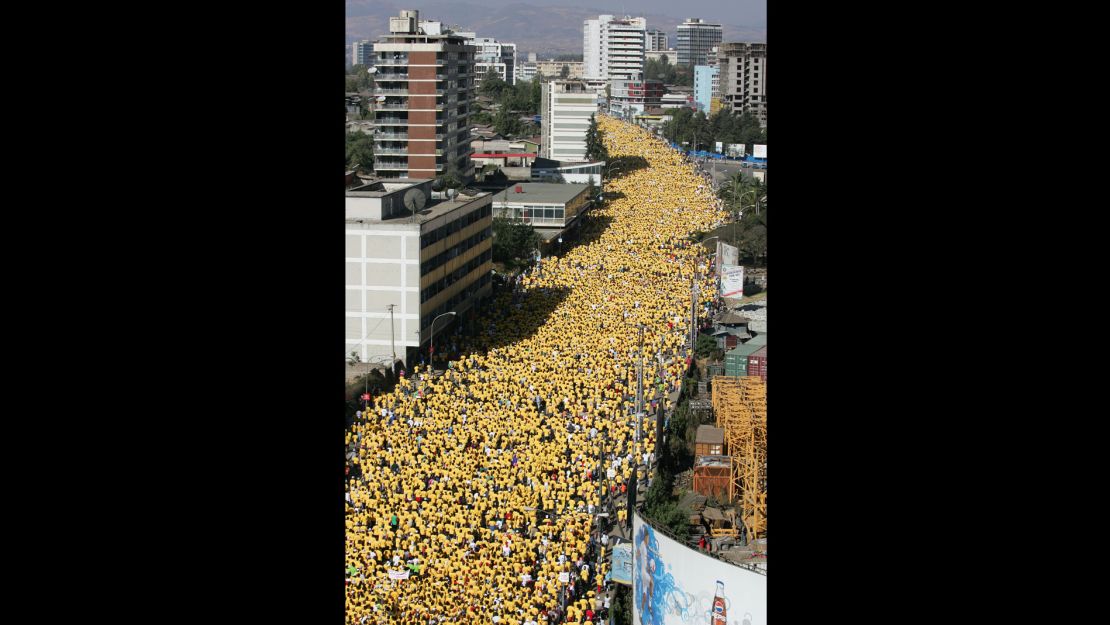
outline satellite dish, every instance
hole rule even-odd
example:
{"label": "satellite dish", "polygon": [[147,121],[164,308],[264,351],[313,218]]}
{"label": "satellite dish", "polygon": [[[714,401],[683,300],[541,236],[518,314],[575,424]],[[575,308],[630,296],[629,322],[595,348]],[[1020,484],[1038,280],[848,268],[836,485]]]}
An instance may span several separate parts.
{"label": "satellite dish", "polygon": [[458,194],[458,190],[453,188],[449,188],[445,192],[448,198],[453,198],[457,196]]}
{"label": "satellite dish", "polygon": [[380,95],[375,98],[377,102],[382,102],[386,101],[386,97],[382,95]]}
{"label": "satellite dish", "polygon": [[368,68],[368,73],[373,74],[377,72],[376,67],[371,66],[373,67]]}
{"label": "satellite dish", "polygon": [[403,200],[405,207],[414,213],[418,212],[420,210],[425,206],[427,198],[423,191],[418,188],[412,188],[405,193]]}

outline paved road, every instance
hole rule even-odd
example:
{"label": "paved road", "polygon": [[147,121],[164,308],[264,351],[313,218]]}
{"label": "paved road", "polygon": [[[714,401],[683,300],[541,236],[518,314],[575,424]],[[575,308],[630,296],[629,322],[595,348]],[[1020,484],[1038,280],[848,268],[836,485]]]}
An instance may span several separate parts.
{"label": "paved road", "polygon": [[700,164],[701,168],[712,176],[715,182],[718,186],[725,183],[729,179],[734,176],[737,171],[743,172],[744,175],[750,177],[753,171],[760,171],[764,173],[764,180],[767,180],[767,169],[755,169],[751,167],[743,168],[739,162],[733,161],[721,161],[711,160],[708,162]]}

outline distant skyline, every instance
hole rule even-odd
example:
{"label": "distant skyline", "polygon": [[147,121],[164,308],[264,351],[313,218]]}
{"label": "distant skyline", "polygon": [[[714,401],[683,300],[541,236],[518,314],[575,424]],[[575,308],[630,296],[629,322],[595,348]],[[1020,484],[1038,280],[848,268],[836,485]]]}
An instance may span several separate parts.
{"label": "distant skyline", "polygon": [[[600,14],[626,14],[630,15],[653,14],[669,16],[681,21],[687,18],[698,17],[707,20],[746,26],[766,26],[767,0],[684,0],[680,2],[673,0],[634,0],[622,1],[600,0],[596,2],[588,0],[537,0],[533,2],[506,2],[502,4],[491,2],[488,6],[532,5],[541,9],[545,7],[588,8]],[[408,8],[421,10],[421,0],[404,1],[384,0],[346,0],[347,17],[369,14],[374,8],[395,7],[399,9]],[[426,4],[440,4],[434,1]]]}
{"label": "distant skyline", "polygon": [[677,25],[687,18],[700,18],[708,22],[722,24],[725,41],[766,42],[766,0],[736,0],[729,2],[718,0],[634,0],[625,2],[608,0],[529,0],[498,3],[487,0],[346,0],[346,42],[377,38],[388,32],[388,18],[403,9],[419,9],[422,19],[439,20],[479,34],[518,44],[518,51],[550,54],[582,52],[582,20],[604,14],[642,16],[647,19],[648,27],[663,30],[671,37],[671,48],[676,44]]}
{"label": "distant skyline", "polygon": [[681,21],[687,18],[700,18],[706,21],[751,26],[766,26],[766,0],[683,0],[679,2],[672,0],[634,0],[627,2],[611,2],[604,0],[597,2],[583,2],[579,0],[550,0],[544,2],[545,5],[564,6],[595,7],[599,13],[626,14],[634,16],[641,14],[655,14],[671,16]]}

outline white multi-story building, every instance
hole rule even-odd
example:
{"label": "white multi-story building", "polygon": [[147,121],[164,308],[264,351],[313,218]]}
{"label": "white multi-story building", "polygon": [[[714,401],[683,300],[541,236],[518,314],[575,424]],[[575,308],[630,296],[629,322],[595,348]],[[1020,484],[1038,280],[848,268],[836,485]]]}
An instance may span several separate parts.
{"label": "white multi-story building", "polygon": [[467,38],[469,44],[475,46],[475,85],[479,86],[486,73],[492,68],[501,79],[510,84],[515,84],[518,76],[517,69],[517,48],[515,43],[502,43],[493,38],[485,37],[476,37],[475,32],[458,33]]}
{"label": "white multi-story building", "polygon": [[[429,345],[433,321],[445,312],[456,312],[435,324],[436,340],[448,337],[453,325],[491,291],[492,197],[488,192],[441,201],[430,198],[432,179],[375,179],[347,190],[345,214],[345,315],[346,319],[345,354],[356,351],[363,363],[389,359],[394,352],[407,363],[414,361],[417,350]],[[417,196],[425,201],[415,216],[405,205]]]}
{"label": "white multi-story building", "polygon": [[668,35],[664,32],[657,29],[653,29],[646,32],[646,51],[659,51],[668,49]]}
{"label": "white multi-story building", "polygon": [[589,126],[591,116],[597,113],[597,95],[581,81],[561,80],[552,80],[542,84],[541,113],[542,142],[541,155],[545,158],[560,161],[586,161],[586,132]]}
{"label": "white multi-story building", "polygon": [[583,32],[583,57],[585,78],[610,80],[637,80],[643,77],[647,36],[645,19],[632,17],[616,18],[611,15],[600,15],[598,19],[588,19],[584,21]]}

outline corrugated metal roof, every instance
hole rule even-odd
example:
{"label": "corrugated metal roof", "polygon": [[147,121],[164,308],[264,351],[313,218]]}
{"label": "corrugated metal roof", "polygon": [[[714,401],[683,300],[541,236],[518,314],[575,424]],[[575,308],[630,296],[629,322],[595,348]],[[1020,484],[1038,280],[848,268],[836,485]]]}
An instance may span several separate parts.
{"label": "corrugated metal roof", "polygon": [[750,319],[744,316],[735,313],[731,311],[727,311],[717,318],[717,323],[722,324],[745,324],[750,322]]}
{"label": "corrugated metal roof", "polygon": [[722,444],[724,441],[724,430],[710,425],[700,425],[697,430],[696,439],[696,444]]}
{"label": "corrugated metal roof", "polygon": [[753,339],[747,343],[738,346],[734,349],[726,353],[726,359],[728,356],[739,357],[745,357],[753,353],[763,346],[763,344],[757,344],[752,342],[756,339]]}

